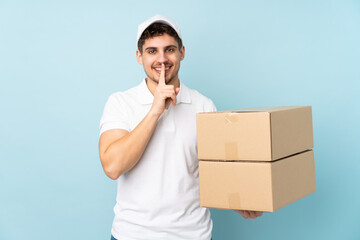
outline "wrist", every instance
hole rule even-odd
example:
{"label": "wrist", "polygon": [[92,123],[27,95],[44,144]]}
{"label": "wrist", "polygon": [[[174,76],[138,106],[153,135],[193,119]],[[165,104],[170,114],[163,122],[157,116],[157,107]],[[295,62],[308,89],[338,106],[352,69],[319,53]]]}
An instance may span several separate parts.
{"label": "wrist", "polygon": [[157,119],[161,116],[162,112],[157,111],[152,108],[151,108],[147,115],[151,118],[155,118]]}

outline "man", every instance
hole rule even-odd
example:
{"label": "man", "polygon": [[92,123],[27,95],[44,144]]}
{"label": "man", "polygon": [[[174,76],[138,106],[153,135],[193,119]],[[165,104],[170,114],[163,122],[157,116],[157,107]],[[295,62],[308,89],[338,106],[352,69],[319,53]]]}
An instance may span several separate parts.
{"label": "man", "polygon": [[[200,207],[199,200],[198,167],[196,136],[196,113],[217,111],[213,102],[196,91],[188,88],[179,80],[178,74],[180,63],[185,58],[185,49],[182,43],[180,30],[176,23],[169,19],[160,15],[156,15],[140,25],[138,29],[138,49],[136,53],[138,63],[142,65],[147,77],[137,86],[126,91],[112,94],[107,101],[100,124],[100,131],[99,150],[101,162],[106,175],[112,179],[118,179],[117,200],[114,208],[115,216],[112,228],[112,239],[124,240],[145,239],[164,239],[168,240],[201,239],[207,240],[211,239],[212,223],[208,209]],[[262,214],[257,212],[239,211],[245,218],[255,218]]]}

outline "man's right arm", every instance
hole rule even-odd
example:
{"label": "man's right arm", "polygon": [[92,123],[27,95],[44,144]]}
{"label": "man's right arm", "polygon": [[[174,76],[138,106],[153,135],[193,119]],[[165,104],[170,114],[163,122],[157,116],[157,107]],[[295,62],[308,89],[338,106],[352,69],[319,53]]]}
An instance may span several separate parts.
{"label": "man's right arm", "polygon": [[142,155],[147,145],[147,144],[155,129],[159,116],[150,112],[149,112],[133,131],[129,132],[122,129],[114,129],[106,131],[100,136],[99,145],[99,150],[100,158],[104,171],[108,177],[115,180],[121,175],[134,167]]}
{"label": "man's right arm", "polygon": [[115,180],[124,173],[133,168],[140,159],[156,127],[158,119],[166,108],[168,108],[170,103],[176,104],[176,94],[179,92],[180,88],[174,89],[174,85],[165,85],[165,67],[163,64],[162,67],[159,83],[154,93],[154,98],[152,106],[149,112],[133,131],[129,132],[122,129],[114,129],[106,131],[101,134],[99,141],[99,150],[100,158],[104,171],[108,177]]}

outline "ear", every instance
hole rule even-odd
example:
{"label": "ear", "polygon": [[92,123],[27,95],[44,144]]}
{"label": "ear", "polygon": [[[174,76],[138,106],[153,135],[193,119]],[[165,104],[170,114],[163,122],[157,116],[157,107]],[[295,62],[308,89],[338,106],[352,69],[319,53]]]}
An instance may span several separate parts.
{"label": "ear", "polygon": [[139,50],[136,51],[137,62],[142,65],[143,65],[142,56]]}
{"label": "ear", "polygon": [[180,49],[180,61],[182,61],[185,57],[185,48],[183,45]]}

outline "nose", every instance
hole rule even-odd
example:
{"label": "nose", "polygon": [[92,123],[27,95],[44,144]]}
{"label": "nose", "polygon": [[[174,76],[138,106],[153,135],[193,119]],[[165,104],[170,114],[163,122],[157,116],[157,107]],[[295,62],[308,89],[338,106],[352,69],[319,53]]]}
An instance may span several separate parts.
{"label": "nose", "polygon": [[165,64],[168,60],[166,53],[164,51],[160,51],[158,57],[158,61],[161,65],[163,63]]}

